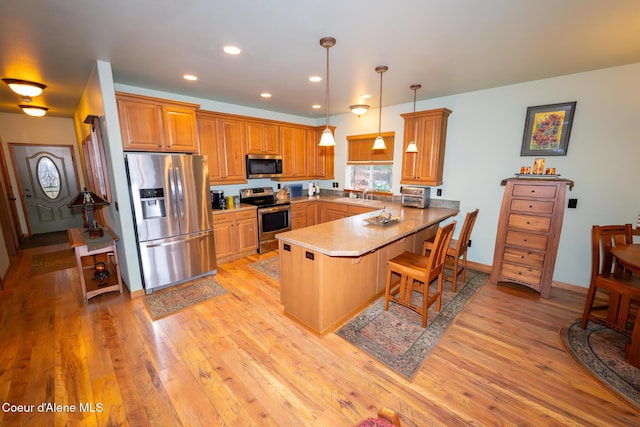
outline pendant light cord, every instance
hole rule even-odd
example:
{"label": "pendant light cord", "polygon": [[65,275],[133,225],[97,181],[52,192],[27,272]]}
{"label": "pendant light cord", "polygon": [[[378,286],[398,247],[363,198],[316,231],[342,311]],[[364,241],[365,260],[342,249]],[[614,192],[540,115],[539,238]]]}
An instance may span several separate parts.
{"label": "pendant light cord", "polygon": [[380,76],[380,85],[379,104],[379,137],[381,134],[381,125],[382,105],[382,82],[383,72],[379,72]]}
{"label": "pendant light cord", "polygon": [[326,113],[326,127],[328,130],[329,126],[329,94],[330,96],[329,89],[329,50],[330,46],[327,46],[326,49],[327,54],[326,69],[326,102],[325,100],[326,107],[325,105]]}

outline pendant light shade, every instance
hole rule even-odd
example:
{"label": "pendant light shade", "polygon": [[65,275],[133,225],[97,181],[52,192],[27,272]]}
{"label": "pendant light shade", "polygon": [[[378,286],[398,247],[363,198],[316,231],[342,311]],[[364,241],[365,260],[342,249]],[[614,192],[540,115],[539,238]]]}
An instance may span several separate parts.
{"label": "pendant light shade", "polygon": [[373,150],[377,150],[386,149],[386,145],[382,136],[381,135],[381,126],[382,104],[382,83],[383,73],[388,70],[388,66],[379,66],[374,69],[380,74],[380,91],[379,98],[380,96],[379,111],[379,124],[378,135],[374,141]]}
{"label": "pendant light shade", "polygon": [[329,127],[329,49],[334,46],[336,42],[335,38],[331,37],[325,37],[320,40],[320,45],[325,48],[327,53],[326,66],[326,98],[325,102],[326,110],[326,127],[322,134],[319,144],[319,146],[335,146],[335,140],[331,131]]}
{"label": "pendant light shade", "polygon": [[[412,139],[409,143],[406,149],[406,153],[417,153],[418,151],[415,139]],[[415,115],[416,109],[416,96],[417,90],[421,88],[421,84],[414,84],[410,86],[410,89],[414,91],[414,100],[413,111]]]}

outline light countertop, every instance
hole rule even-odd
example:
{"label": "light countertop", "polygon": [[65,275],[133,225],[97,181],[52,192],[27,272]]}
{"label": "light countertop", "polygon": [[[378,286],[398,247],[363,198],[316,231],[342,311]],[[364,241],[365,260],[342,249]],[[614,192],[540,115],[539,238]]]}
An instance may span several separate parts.
{"label": "light countertop", "polygon": [[[333,200],[323,197],[319,200],[339,202],[363,206],[380,207],[378,210],[345,218],[278,234],[276,236],[280,241],[296,245],[331,256],[360,256],[441,221],[458,214],[458,209],[440,208],[433,208],[419,209],[401,206],[402,203],[377,201],[354,201],[344,197]],[[393,217],[400,217],[400,222],[391,225],[383,226],[368,224],[365,219],[377,216],[384,205]]]}

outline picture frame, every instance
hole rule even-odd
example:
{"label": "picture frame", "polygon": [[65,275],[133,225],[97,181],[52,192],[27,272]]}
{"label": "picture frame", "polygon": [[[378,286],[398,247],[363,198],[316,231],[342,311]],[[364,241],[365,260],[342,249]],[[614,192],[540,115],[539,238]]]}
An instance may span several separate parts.
{"label": "picture frame", "polygon": [[527,109],[521,152],[521,156],[564,156],[566,155],[577,102],[569,102],[529,107]]}

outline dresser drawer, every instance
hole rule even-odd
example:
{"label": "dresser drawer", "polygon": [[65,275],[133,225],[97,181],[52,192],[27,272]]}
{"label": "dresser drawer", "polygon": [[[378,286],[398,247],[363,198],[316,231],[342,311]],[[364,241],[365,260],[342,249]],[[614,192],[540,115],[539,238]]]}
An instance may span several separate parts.
{"label": "dresser drawer", "polygon": [[542,235],[538,235],[529,233],[510,230],[506,232],[506,244],[512,246],[517,246],[534,249],[541,250],[545,250],[547,243],[547,236]]}
{"label": "dresser drawer", "polygon": [[555,199],[556,195],[556,186],[542,185],[515,184],[513,187],[513,196],[520,197],[529,197],[544,198]]}
{"label": "dresser drawer", "polygon": [[511,201],[511,211],[526,212],[544,214],[552,214],[554,206],[554,201],[531,200],[515,199]]}
{"label": "dresser drawer", "polygon": [[550,217],[535,216],[529,215],[513,214],[513,213],[509,215],[508,223],[508,227],[513,228],[517,228],[526,230],[531,231],[548,232],[550,229],[551,221]]}
{"label": "dresser drawer", "polygon": [[542,275],[541,269],[530,268],[523,266],[516,265],[508,263],[503,263],[501,273],[503,278],[511,281],[527,283],[529,285],[533,285],[532,287],[537,290],[536,286],[539,287]]}
{"label": "dresser drawer", "polygon": [[509,248],[509,247],[504,250],[503,260],[510,263],[523,264],[528,266],[542,268],[544,260],[544,253],[536,252],[514,248]]}

